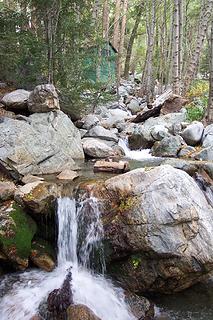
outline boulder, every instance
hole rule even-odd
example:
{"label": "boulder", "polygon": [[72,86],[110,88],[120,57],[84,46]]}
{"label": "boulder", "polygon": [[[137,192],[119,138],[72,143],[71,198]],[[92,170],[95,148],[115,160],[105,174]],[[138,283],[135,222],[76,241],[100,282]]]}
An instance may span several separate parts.
{"label": "boulder", "polygon": [[90,129],[88,133],[84,136],[86,137],[99,138],[99,139],[111,141],[118,142],[118,138],[117,135],[116,135],[109,130],[102,127],[103,126],[98,125]]}
{"label": "boulder", "polygon": [[151,152],[153,156],[162,157],[177,157],[178,153],[184,144],[184,143],[183,139],[179,136],[173,136],[171,135],[164,138],[160,141],[159,142],[155,142],[154,146],[152,148]]}
{"label": "boulder", "polygon": [[169,131],[168,130],[165,126],[161,125],[157,125],[155,126],[150,129],[150,133],[153,138],[155,141],[159,141],[163,139],[165,137],[169,135]]}
{"label": "boulder", "polygon": [[155,313],[154,308],[154,304],[150,303],[150,301],[146,298],[129,292],[125,292],[125,302],[128,304],[132,314],[138,320],[143,319],[145,320],[154,319],[154,315]]}
{"label": "boulder", "polygon": [[85,305],[72,305],[68,308],[67,313],[67,320],[102,320],[96,316],[91,309],[90,309]]}
{"label": "boulder", "polygon": [[83,138],[82,141],[83,149],[86,155],[93,158],[103,158],[113,156],[115,155],[115,153],[112,147],[108,146],[103,140],[91,138]]}
{"label": "boulder", "polygon": [[[166,115],[154,118],[150,118],[143,123],[142,125],[140,124],[135,125],[132,129],[131,133],[129,135],[129,145],[131,149],[150,148],[151,148],[156,140],[155,138],[159,138],[167,132],[172,133],[175,126],[179,125],[186,120],[186,115],[183,111],[179,113],[168,114]],[[153,128],[157,128],[156,130]],[[165,129],[162,128],[164,127]]]}
{"label": "boulder", "polygon": [[16,188],[15,184],[13,182],[9,181],[0,181],[0,201],[3,201],[8,200],[13,198]]}
{"label": "boulder", "polygon": [[137,169],[125,174],[114,177],[106,181],[101,185],[97,183],[90,187],[91,193],[99,199],[102,204],[102,216],[105,234],[108,270],[126,288],[134,292],[142,292],[146,291],[168,293],[177,292],[189,287],[198,282],[213,271],[213,223],[212,218],[213,210],[209,205],[203,193],[199,188],[193,178],[183,171],[174,168],[168,165],[164,165],[150,170]]}
{"label": "boulder", "polygon": [[126,161],[112,162],[114,161],[105,161],[101,160],[103,161],[97,161],[94,165],[94,172],[103,172],[120,173],[124,173],[129,171],[130,170],[129,165],[130,164]]}
{"label": "boulder", "polygon": [[213,147],[213,124],[212,124],[208,126],[207,126],[204,131],[202,142],[202,145],[204,148]]}
{"label": "boulder", "polygon": [[193,157],[193,155],[196,151],[196,148],[195,148],[191,146],[183,146],[179,152],[178,155],[178,157],[187,158]]}
{"label": "boulder", "polygon": [[57,184],[39,181],[35,182],[34,182],[26,184],[25,185],[18,188],[15,193],[15,200],[20,204],[24,206],[33,211],[33,213],[38,214],[45,214],[50,213],[53,211],[55,199],[60,196],[60,188]]}
{"label": "boulder", "polygon": [[195,159],[203,161],[213,161],[213,146],[211,146],[206,148],[205,148],[200,151],[201,152],[196,153],[194,157],[195,157]]}
{"label": "boulder", "polygon": [[28,108],[31,113],[38,113],[49,112],[51,111],[60,109],[58,95],[55,88],[52,84],[43,84],[45,85],[40,85],[36,86],[34,90],[30,93],[28,101]]}
{"label": "boulder", "polygon": [[75,123],[77,127],[83,129],[87,130],[91,129],[91,128],[99,123],[99,119],[96,115],[92,114],[90,114],[85,116],[80,120],[79,120]]}
{"label": "boulder", "polygon": [[77,172],[70,170],[67,169],[67,170],[62,171],[58,176],[57,174],[57,179],[62,180],[68,180],[72,181],[78,177],[79,177],[79,174]]}
{"label": "boulder", "polygon": [[30,257],[31,260],[34,264],[35,265],[45,271],[50,272],[55,268],[54,253],[54,251],[48,242],[40,239],[39,239],[32,241],[32,247]]}
{"label": "boulder", "polygon": [[204,127],[202,123],[197,121],[195,121],[185,128],[181,134],[181,135],[185,141],[188,145],[194,146],[200,143],[201,141],[204,130]]}
{"label": "boulder", "polygon": [[132,98],[130,102],[127,104],[127,108],[130,110],[133,115],[137,114],[137,112],[139,112],[144,108],[140,106],[139,102],[136,98]]}
{"label": "boulder", "polygon": [[31,93],[27,91],[22,89],[17,89],[19,90],[16,90],[6,94],[2,99],[1,101],[7,108],[16,110],[17,109],[27,109],[27,102],[29,98],[30,94]]}
{"label": "boulder", "polygon": [[0,208],[0,245],[4,254],[6,255],[8,260],[12,262],[15,267],[22,270],[28,267],[28,259],[30,255],[31,249],[31,243],[32,239],[35,234],[36,230],[36,225],[32,218],[25,213],[22,208],[12,201],[8,203],[3,204]]}
{"label": "boulder", "polygon": [[42,113],[36,113],[24,118],[23,120],[17,120],[5,118],[0,123],[0,161],[4,166],[6,165],[12,170],[17,172],[22,175],[32,174],[33,175],[58,173],[66,169],[76,170],[76,166],[73,159],[83,159],[84,157],[80,134],[78,130],[73,124],[71,120],[61,111],[56,112]]}

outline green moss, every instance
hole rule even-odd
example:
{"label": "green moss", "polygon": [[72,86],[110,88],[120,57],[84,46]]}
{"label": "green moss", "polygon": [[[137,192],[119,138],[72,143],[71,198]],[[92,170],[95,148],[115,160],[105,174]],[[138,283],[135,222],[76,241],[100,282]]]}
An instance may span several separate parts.
{"label": "green moss", "polygon": [[124,212],[122,211],[127,211],[134,207],[136,203],[136,198],[132,197],[126,197],[125,196],[121,197],[121,198],[119,206],[119,211]]}
{"label": "green moss", "polygon": [[30,254],[31,248],[31,241],[33,237],[36,232],[36,225],[32,218],[28,216],[25,212],[23,212],[22,208],[16,204],[12,204],[12,210],[9,215],[13,223],[11,223],[8,230],[3,230],[3,232],[0,232],[0,242],[2,246],[5,253],[10,256],[17,256],[23,259],[28,258]]}

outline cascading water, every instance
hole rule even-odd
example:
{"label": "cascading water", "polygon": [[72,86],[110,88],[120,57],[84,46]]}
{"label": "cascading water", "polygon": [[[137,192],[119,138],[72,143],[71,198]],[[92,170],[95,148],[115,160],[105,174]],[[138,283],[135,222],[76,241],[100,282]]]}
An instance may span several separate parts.
{"label": "cascading water", "polygon": [[150,149],[132,150],[131,151],[128,145],[128,140],[126,139],[120,139],[119,141],[119,145],[122,149],[124,152],[126,157],[130,159],[137,160],[142,160],[151,158],[155,158],[151,155],[150,150]]}
{"label": "cascading water", "polygon": [[[5,293],[0,302],[0,320],[28,320],[37,313],[39,305],[43,300],[47,298],[49,292],[61,286],[63,282],[68,268],[72,265],[72,286],[74,302],[87,305],[101,320],[135,320],[135,318],[129,311],[127,306],[124,301],[123,290],[114,287],[110,281],[105,279],[103,275],[96,274],[92,270],[88,269],[90,257],[93,250],[99,245],[100,252],[102,252],[101,239],[103,235],[103,229],[100,220],[100,214],[97,201],[93,198],[87,199],[78,206],[76,206],[75,200],[67,198],[58,199],[58,208],[57,212],[58,222],[58,267],[51,273],[44,272],[35,270],[14,275],[8,276],[2,281],[1,290]],[[83,233],[83,238],[79,252],[79,261],[77,254],[78,239]],[[87,224],[82,234],[81,230],[81,223],[87,220]],[[100,254],[100,259],[102,266],[102,270],[104,270],[103,254]],[[90,208],[88,213],[88,207]]]}

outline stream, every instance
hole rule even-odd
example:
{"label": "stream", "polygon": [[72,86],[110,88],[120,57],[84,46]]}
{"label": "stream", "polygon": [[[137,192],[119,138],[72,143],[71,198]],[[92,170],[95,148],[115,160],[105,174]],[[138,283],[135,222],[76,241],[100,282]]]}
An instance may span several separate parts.
{"label": "stream", "polygon": [[[23,273],[8,275],[1,281],[0,290],[2,297],[0,304],[0,320],[28,320],[38,312],[39,306],[47,297],[49,292],[61,286],[67,273],[67,269],[72,265],[72,286],[74,302],[77,304],[85,304],[99,317],[103,320],[135,320],[124,301],[123,291],[119,288],[115,288],[111,282],[105,278],[103,274],[96,273],[91,269],[90,258],[94,250],[99,251],[102,273],[105,269],[104,257],[101,242],[103,231],[99,217],[100,213],[95,199],[91,198],[85,200],[81,203],[76,203],[75,199],[65,198],[59,198],[58,203],[57,217],[58,219],[58,266],[53,272],[48,273],[37,270],[28,271]],[[90,222],[85,226],[81,226],[81,221],[84,221],[85,215],[84,207],[90,206]],[[80,233],[82,238],[82,232],[79,232],[82,227],[84,236],[81,244],[78,257],[77,252]]]}

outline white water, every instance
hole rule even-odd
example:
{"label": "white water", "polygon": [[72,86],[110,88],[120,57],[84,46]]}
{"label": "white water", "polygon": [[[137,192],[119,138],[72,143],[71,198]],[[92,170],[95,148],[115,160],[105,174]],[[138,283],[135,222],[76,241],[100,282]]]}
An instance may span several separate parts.
{"label": "white water", "polygon": [[0,289],[11,282],[12,286],[0,302],[0,320],[28,320],[37,313],[38,307],[41,301],[47,297],[49,292],[61,286],[63,282],[68,268],[72,265],[72,278],[73,276],[72,286],[74,298],[74,302],[84,304],[94,311],[98,317],[103,320],[135,320],[135,317],[131,315],[125,303],[122,290],[114,287],[110,281],[105,279],[102,275],[98,275],[85,267],[87,264],[89,255],[87,249],[91,252],[91,247],[97,246],[97,241],[101,241],[102,231],[99,216],[99,210],[97,210],[97,202],[93,199],[87,199],[90,209],[88,215],[93,214],[88,218],[92,218],[91,228],[87,225],[85,238],[83,242],[85,248],[81,252],[81,259],[82,265],[79,264],[77,256],[77,247],[79,226],[77,221],[82,221],[82,214],[84,214],[85,203],[77,211],[75,201],[68,198],[58,199],[58,267],[51,273],[47,273],[35,270],[22,273],[19,278],[14,282],[14,276],[8,276],[1,285]]}
{"label": "white water", "polygon": [[126,157],[130,159],[137,160],[142,160],[151,158],[155,158],[151,155],[150,150],[150,149],[131,150],[130,149],[128,145],[128,140],[126,139],[120,139],[118,145],[122,148],[124,152]]}

